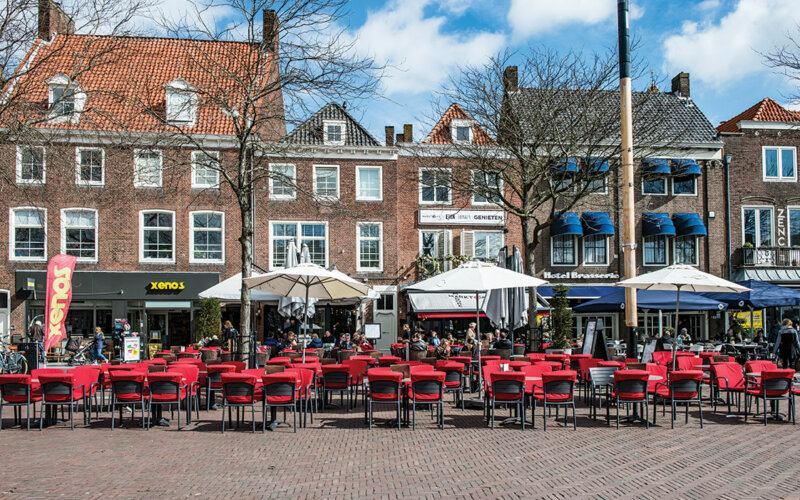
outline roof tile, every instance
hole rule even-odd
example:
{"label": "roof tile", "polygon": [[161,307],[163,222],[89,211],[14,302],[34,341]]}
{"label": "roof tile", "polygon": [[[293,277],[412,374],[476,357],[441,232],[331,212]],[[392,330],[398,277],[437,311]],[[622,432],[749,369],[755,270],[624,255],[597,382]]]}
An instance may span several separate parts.
{"label": "roof tile", "polygon": [[735,133],[740,131],[737,124],[741,121],[789,122],[800,122],[800,116],[796,113],[786,109],[770,98],[764,98],[753,106],[732,118],[720,124],[717,128],[718,132]]}

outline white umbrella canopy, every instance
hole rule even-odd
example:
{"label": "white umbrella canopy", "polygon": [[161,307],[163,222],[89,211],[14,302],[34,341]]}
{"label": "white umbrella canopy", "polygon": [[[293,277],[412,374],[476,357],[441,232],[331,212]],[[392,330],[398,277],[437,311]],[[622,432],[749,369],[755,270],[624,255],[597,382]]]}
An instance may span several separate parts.
{"label": "white umbrella canopy", "polygon": [[[240,302],[241,298],[242,277],[241,273],[239,273],[203,291],[198,294],[200,298],[216,298],[223,302],[229,303],[234,302]],[[277,295],[270,293],[255,290],[251,292],[251,300],[257,302],[275,302],[282,298]],[[260,276],[258,272],[253,272],[252,277]]]}
{"label": "white umbrella canopy", "polygon": [[[302,299],[295,297],[281,297],[279,301],[278,311],[281,316],[290,317],[297,315],[296,308],[298,307],[303,308]],[[284,264],[284,267],[289,268],[295,267],[299,263],[298,258],[298,254],[294,240],[290,240],[287,246]]]}
{"label": "white umbrella canopy", "polygon": [[539,287],[547,283],[546,281],[521,273],[498,267],[494,264],[480,261],[469,261],[452,270],[446,272],[410,286],[410,289],[434,292],[458,291],[465,292],[476,292],[493,290],[497,289]]}
{"label": "white umbrella canopy", "polygon": [[294,267],[274,271],[255,277],[243,280],[244,284],[251,289],[263,291],[286,297],[307,297],[332,300],[367,296],[370,288],[365,284],[355,280],[345,274],[335,270],[327,270],[320,266],[313,264],[300,264]]}

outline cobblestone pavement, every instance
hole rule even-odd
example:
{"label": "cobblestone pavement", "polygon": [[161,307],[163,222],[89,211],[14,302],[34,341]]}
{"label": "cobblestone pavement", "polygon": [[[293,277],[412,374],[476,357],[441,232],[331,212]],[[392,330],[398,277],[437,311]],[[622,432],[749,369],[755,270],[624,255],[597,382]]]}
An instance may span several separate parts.
{"label": "cobblestone pavement", "polygon": [[[249,426],[220,433],[220,411],[201,412],[201,419],[178,431],[175,425],[142,430],[126,418],[125,427],[111,431],[108,412],[88,427],[80,425],[73,431],[61,426],[27,432],[12,426],[11,411],[6,408],[0,439],[0,498],[401,498],[578,498],[582,497],[701,498],[778,498],[800,496],[800,426],[775,421],[764,427],[760,421],[725,417],[722,407],[717,415],[705,406],[705,429],[700,429],[696,408],[685,425],[682,411],[674,430],[669,428],[669,416],[658,415],[658,426],[646,430],[641,424],[623,424],[620,430],[607,426],[603,412],[596,423],[589,418],[587,408],[578,408],[578,431],[549,419],[547,432],[543,431],[541,409],[537,410],[536,428],[523,431],[515,424],[491,430],[484,425],[480,411],[457,409],[448,404],[445,413],[445,431],[437,429],[426,410],[418,413],[417,430],[389,428],[382,422],[370,431],[363,423],[363,409],[328,411],[296,434],[284,426],[273,432],[251,434]],[[379,419],[391,419],[393,412],[376,413]]]}

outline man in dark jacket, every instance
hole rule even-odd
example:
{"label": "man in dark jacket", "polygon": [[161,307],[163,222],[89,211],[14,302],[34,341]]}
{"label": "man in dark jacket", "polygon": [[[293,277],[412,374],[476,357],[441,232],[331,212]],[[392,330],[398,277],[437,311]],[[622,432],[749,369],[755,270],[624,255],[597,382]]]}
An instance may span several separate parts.
{"label": "man in dark jacket", "polygon": [[46,359],[43,345],[44,335],[44,330],[41,321],[36,320],[29,330],[28,334],[29,340],[36,343],[38,349],[41,356],[42,364],[46,363]]}
{"label": "man in dark jacket", "polygon": [[514,348],[510,340],[507,339],[506,334],[507,333],[500,331],[498,340],[495,342],[494,347],[496,349],[508,349],[510,350]]}
{"label": "man in dark jacket", "polygon": [[784,319],[778,336],[777,336],[773,352],[776,357],[781,359],[783,368],[790,368],[794,369],[797,359],[800,354],[800,338],[798,338],[798,332],[793,328],[791,319]]}

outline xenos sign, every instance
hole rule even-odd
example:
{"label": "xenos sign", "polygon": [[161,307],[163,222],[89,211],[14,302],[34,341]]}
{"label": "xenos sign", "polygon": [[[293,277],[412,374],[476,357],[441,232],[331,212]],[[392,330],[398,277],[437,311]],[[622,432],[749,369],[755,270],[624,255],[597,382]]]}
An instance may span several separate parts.
{"label": "xenos sign", "polygon": [[150,281],[147,287],[147,291],[154,293],[180,293],[180,291],[185,289],[185,285],[184,282],[170,281]]}

